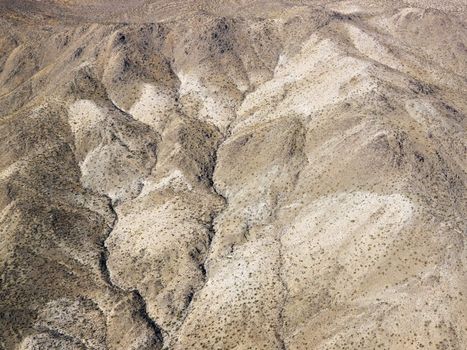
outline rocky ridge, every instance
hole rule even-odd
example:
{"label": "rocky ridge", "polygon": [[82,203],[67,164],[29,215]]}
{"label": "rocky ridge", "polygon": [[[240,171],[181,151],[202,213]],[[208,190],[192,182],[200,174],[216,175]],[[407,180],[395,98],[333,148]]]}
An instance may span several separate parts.
{"label": "rocky ridge", "polygon": [[461,1],[252,1],[44,1],[0,1],[0,212],[0,349],[463,349],[467,343],[465,219],[467,51],[466,5]]}

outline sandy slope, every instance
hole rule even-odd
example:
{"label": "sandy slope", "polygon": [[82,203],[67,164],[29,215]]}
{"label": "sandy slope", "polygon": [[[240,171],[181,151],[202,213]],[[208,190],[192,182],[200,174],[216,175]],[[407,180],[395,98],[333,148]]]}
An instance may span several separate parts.
{"label": "sandy slope", "polygon": [[466,200],[467,26],[465,1],[208,1],[4,0],[0,2],[0,340],[0,349],[461,349],[467,348]]}

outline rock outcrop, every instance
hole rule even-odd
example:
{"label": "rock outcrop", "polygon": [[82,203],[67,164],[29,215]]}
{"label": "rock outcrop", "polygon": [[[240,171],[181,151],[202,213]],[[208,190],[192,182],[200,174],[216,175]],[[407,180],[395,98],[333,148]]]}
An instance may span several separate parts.
{"label": "rock outcrop", "polygon": [[0,10],[0,349],[175,349],[297,349],[465,349],[467,345],[467,281],[466,220],[467,6],[464,0],[235,1],[88,0],[2,0]]}

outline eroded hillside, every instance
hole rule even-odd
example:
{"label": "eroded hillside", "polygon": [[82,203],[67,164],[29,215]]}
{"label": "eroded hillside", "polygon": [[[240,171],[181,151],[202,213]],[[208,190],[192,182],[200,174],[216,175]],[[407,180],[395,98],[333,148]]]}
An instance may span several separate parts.
{"label": "eroded hillside", "polygon": [[0,6],[0,349],[297,349],[463,349],[467,346],[466,201],[467,26],[465,1],[210,1],[2,0]]}

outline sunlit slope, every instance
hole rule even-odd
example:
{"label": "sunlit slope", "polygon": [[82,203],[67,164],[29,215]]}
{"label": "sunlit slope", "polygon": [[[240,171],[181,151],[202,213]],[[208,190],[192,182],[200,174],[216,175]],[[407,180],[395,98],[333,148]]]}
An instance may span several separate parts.
{"label": "sunlit slope", "polygon": [[124,1],[2,1],[0,24],[0,349],[465,349],[467,342],[466,299],[466,186],[467,38],[465,6],[462,2],[276,1]]}

